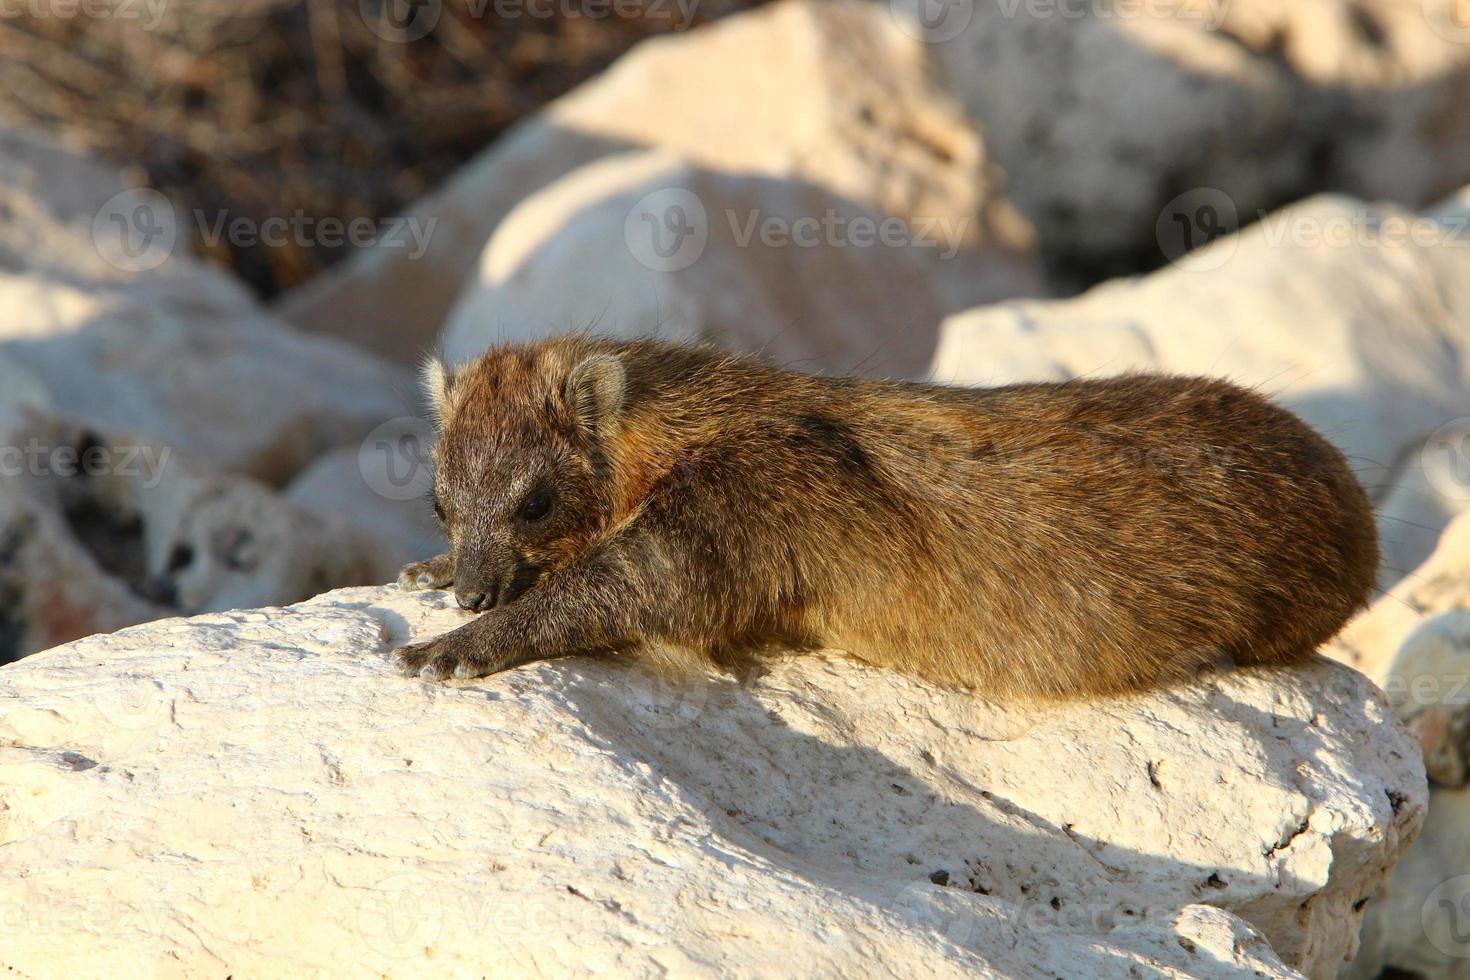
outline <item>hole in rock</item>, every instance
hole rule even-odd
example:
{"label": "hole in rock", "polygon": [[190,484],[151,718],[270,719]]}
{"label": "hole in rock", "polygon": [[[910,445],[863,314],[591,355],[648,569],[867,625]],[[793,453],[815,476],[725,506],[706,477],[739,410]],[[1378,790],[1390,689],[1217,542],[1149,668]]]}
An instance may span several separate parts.
{"label": "hole in rock", "polygon": [[23,595],[19,587],[13,583],[0,580],[0,666],[20,659],[27,625],[20,612]]}
{"label": "hole in rock", "polygon": [[27,517],[16,521],[0,530],[0,665],[18,660],[22,655],[22,647],[28,624],[22,614],[24,595],[23,585],[25,580],[20,561],[20,553],[33,528],[33,521]]}
{"label": "hole in rock", "polygon": [[121,513],[89,494],[83,494],[68,502],[63,509],[63,515],[74,537],[91,555],[99,567],[122,582],[137,595],[151,602],[160,602],[160,591],[148,574],[145,544],[145,526],[141,515],[134,513]]}

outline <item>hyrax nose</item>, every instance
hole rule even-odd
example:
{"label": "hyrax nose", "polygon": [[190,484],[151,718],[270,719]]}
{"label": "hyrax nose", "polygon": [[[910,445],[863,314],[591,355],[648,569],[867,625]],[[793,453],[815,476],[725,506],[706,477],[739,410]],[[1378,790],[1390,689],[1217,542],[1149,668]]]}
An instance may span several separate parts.
{"label": "hyrax nose", "polygon": [[455,589],[456,600],[461,608],[474,612],[480,612],[494,607],[498,604],[500,591],[498,580],[474,582]]}
{"label": "hyrax nose", "polygon": [[478,612],[487,605],[488,598],[487,593],[482,591],[476,592],[469,592],[456,590],[456,597],[459,607],[474,612]]}

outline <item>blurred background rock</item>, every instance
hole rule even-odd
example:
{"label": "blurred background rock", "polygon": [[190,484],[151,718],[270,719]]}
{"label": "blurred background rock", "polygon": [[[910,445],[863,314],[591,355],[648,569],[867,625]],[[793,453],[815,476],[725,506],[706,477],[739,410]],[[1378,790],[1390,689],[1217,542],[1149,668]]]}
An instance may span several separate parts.
{"label": "blurred background rock", "polygon": [[[689,28],[764,0],[621,0],[572,6],[561,0],[380,0],[7,0],[0,13],[0,119],[45,130],[135,172],[131,178],[163,191],[179,208],[260,220],[283,214],[385,218],[426,192],[518,120],[587,79],[643,38]],[[300,283],[342,257],[343,248],[235,246],[192,245],[266,298]]]}

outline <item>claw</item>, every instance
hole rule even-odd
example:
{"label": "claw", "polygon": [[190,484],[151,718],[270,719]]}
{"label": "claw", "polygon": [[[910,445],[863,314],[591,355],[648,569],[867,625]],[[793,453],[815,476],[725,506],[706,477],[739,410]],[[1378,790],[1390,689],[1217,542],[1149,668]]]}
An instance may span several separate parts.
{"label": "claw", "polygon": [[395,650],[392,657],[399,673],[406,677],[417,677],[425,681],[442,681],[450,679],[473,679],[495,673],[515,664],[509,660],[486,655],[473,636],[474,624],[470,624],[420,643],[406,645]]}

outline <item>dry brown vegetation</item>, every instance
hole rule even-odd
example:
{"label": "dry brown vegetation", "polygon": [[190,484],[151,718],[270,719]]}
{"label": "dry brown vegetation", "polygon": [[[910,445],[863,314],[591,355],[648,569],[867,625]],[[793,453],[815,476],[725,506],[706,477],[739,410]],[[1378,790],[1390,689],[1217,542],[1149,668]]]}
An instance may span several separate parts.
{"label": "dry brown vegetation", "polygon": [[[424,37],[408,39],[427,20],[411,21],[406,34],[381,19],[383,0],[0,0],[0,118],[57,133],[111,161],[140,167],[137,177],[168,194],[183,214],[201,213],[206,223],[242,217],[258,223],[272,216],[351,219],[387,217],[433,186],[517,120],[589,77],[644,37],[694,26],[763,0],[444,0],[388,0],[390,4],[429,4],[419,13],[398,5],[400,15],[436,18]],[[341,256],[343,249],[242,247],[196,241],[196,246],[268,296],[302,281]]]}

